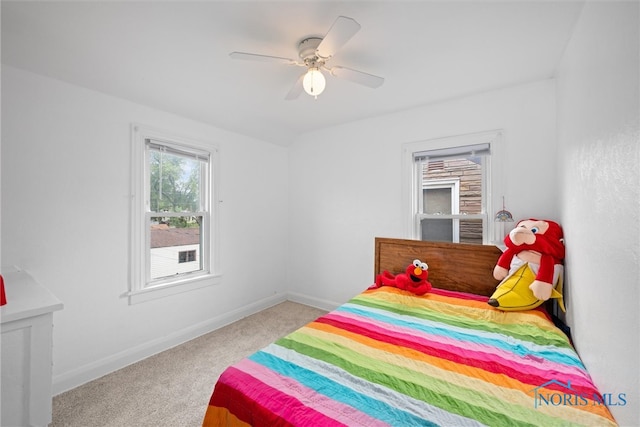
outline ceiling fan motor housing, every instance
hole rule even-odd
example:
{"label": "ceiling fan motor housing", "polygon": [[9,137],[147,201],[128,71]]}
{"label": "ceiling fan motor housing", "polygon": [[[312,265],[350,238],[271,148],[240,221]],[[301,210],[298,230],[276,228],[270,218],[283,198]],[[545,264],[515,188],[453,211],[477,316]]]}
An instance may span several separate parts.
{"label": "ceiling fan motor housing", "polygon": [[320,62],[316,52],[318,47],[322,41],[323,38],[311,37],[305,39],[300,42],[298,47],[299,57],[308,65],[312,65],[308,63],[315,63]]}

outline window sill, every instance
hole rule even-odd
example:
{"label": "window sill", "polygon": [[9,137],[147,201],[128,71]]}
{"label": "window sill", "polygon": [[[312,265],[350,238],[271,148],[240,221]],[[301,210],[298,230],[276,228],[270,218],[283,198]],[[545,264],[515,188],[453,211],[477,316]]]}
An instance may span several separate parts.
{"label": "window sill", "polygon": [[208,274],[192,278],[174,281],[170,283],[162,284],[128,292],[126,295],[129,299],[129,305],[141,303],[197,289],[218,284],[221,282],[221,275]]}

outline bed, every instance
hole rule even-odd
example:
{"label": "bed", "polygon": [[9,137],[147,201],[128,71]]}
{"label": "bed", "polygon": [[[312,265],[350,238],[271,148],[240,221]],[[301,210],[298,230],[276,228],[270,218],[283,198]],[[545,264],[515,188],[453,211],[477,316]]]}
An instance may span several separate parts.
{"label": "bed", "polygon": [[502,312],[488,305],[486,301],[497,285],[491,273],[501,251],[493,246],[427,242],[376,237],[374,275],[384,271],[401,272],[416,258],[429,264],[429,280],[435,287],[421,297],[389,286],[365,290],[343,305],[226,369],[215,384],[202,426],[462,426],[485,425],[493,426],[616,425],[602,397],[566,336],[550,320],[545,308],[521,312]]}

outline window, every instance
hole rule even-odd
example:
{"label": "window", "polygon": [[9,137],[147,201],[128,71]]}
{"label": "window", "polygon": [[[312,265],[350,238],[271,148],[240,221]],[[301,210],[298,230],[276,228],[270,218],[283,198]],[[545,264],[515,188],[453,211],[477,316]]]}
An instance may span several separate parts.
{"label": "window", "polygon": [[132,143],[132,245],[131,281],[129,295],[131,304],[211,284],[216,277],[217,257],[216,244],[218,237],[216,223],[215,174],[217,170],[217,149],[208,145],[170,136],[134,124]]}
{"label": "window", "polygon": [[481,244],[490,243],[494,232],[491,210],[491,181],[492,174],[491,161],[499,150],[500,131],[451,137],[405,144],[406,202],[409,220],[408,234],[412,238],[423,240]]}
{"label": "window", "polygon": [[194,262],[196,261],[196,250],[191,250],[187,251],[183,251],[179,252],[178,261],[179,263]]}

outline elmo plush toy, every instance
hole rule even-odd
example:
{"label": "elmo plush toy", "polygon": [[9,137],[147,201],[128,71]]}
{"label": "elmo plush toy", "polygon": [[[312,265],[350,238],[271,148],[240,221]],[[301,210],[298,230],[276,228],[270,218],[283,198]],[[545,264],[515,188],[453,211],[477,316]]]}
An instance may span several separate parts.
{"label": "elmo plush toy", "polygon": [[408,265],[404,273],[394,275],[386,271],[377,275],[375,283],[368,289],[374,289],[383,286],[388,286],[395,287],[399,289],[409,291],[417,295],[422,295],[430,291],[432,287],[431,283],[427,280],[428,276],[428,266],[426,263],[416,259],[412,264]]}
{"label": "elmo plush toy", "polygon": [[[559,224],[548,220],[528,219],[519,222],[515,228],[505,237],[506,250],[499,258],[493,272],[495,280],[503,280],[489,301],[490,305],[503,309],[521,309],[532,308],[532,302],[510,308],[499,303],[501,299],[506,300],[515,297],[507,292],[518,292],[520,299],[527,299],[531,296],[532,301],[537,302],[536,306],[552,297],[561,299],[561,294],[554,290],[554,285],[561,282],[562,264],[565,254],[562,229]],[[513,285],[508,285],[511,290],[507,290],[505,285],[512,276],[517,276],[513,281]],[[522,289],[523,285],[529,286],[527,291]],[[534,295],[528,294],[529,290]]]}

